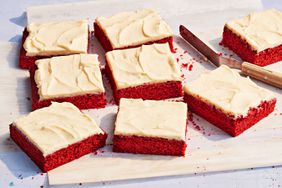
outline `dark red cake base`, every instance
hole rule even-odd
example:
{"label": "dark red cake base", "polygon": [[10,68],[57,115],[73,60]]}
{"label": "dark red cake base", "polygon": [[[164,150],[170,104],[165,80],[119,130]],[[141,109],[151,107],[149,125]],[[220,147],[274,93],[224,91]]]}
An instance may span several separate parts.
{"label": "dark red cake base", "polygon": [[100,108],[104,108],[106,105],[106,98],[105,93],[95,94],[88,94],[76,96],[68,97],[53,98],[53,99],[40,100],[36,83],[34,79],[34,75],[36,70],[36,65],[33,65],[30,69],[30,75],[32,94],[32,109],[34,110],[40,108],[45,107],[50,105],[52,101],[57,102],[69,102],[73,104],[79,108],[80,109]]}
{"label": "dark red cake base", "polygon": [[[22,40],[21,44],[19,60],[19,67],[23,69],[28,69],[34,64],[36,60],[44,58],[49,58],[53,56],[26,56],[26,52],[23,46],[24,43],[29,34],[26,28],[25,28],[23,32]],[[90,33],[88,33],[88,54],[90,51]]]}
{"label": "dark red cake base", "polygon": [[237,54],[242,60],[261,66],[265,66],[282,60],[282,45],[273,48],[269,48],[258,53],[252,49],[252,47],[244,40],[234,33],[229,29],[226,27],[224,27],[223,37],[221,43],[225,46],[229,48]]}
{"label": "dark red cake base", "polygon": [[95,151],[100,148],[104,146],[106,141],[107,135],[106,133],[102,134],[96,135],[91,136],[79,142],[72,144],[65,148],[59,150],[47,156],[43,156],[42,152],[32,143],[28,139],[21,131],[11,124],[10,127],[10,136],[13,140],[31,159],[42,171],[42,172],[46,172],[51,170],[57,167],[79,158],[82,156]]}
{"label": "dark red cake base", "polygon": [[162,138],[153,137],[133,136],[114,135],[113,142],[113,151],[116,152],[126,153],[143,154],[165,155],[178,156],[185,156],[185,152],[186,148],[187,145],[185,141],[178,140],[174,140]]}
{"label": "dark red cake base", "polygon": [[99,41],[105,51],[106,52],[119,49],[126,49],[131,48],[138,47],[142,45],[147,45],[155,43],[167,43],[168,41],[171,51],[174,52],[173,43],[173,37],[169,37],[154,41],[152,41],[142,44],[138,45],[130,46],[119,48],[113,48],[113,47],[110,42],[108,38],[104,32],[99,26],[95,21],[94,26],[94,30],[95,36]]}
{"label": "dark red cake base", "polygon": [[109,67],[106,62],[106,66],[105,68],[106,74],[108,77],[113,91],[113,95],[116,103],[118,104],[120,99],[123,98],[140,98],[146,100],[161,100],[170,98],[181,97],[183,96],[183,92],[182,83],[181,81],[169,81],[161,83],[151,84],[145,84],[138,86],[121,89],[117,89],[112,73]]}
{"label": "dark red cake base", "polygon": [[248,112],[248,115],[245,117],[240,117],[234,118],[234,116],[225,113],[213,106],[205,102],[199,98],[193,96],[186,93],[185,92],[184,99],[185,101],[188,105],[190,110],[195,113],[202,117],[209,122],[226,132],[232,136],[236,136],[240,134],[246,130],[254,125],[262,119],[270,114],[274,109],[276,103],[276,99],[271,100],[266,102],[262,102],[259,106],[255,108],[251,108]]}

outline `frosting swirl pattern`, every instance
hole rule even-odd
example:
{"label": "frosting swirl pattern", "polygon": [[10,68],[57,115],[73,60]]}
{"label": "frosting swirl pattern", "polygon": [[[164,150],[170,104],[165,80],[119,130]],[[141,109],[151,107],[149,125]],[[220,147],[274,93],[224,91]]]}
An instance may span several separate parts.
{"label": "frosting swirl pattern", "polygon": [[88,43],[88,20],[82,20],[80,21],[63,21],[59,22],[37,23],[32,23],[28,25],[27,30],[29,34],[25,41],[23,45],[27,56],[46,56],[61,55],[65,55],[79,53],[87,53]]}
{"label": "frosting swirl pattern", "polygon": [[240,76],[238,72],[224,65],[223,65],[207,74],[202,74],[199,78],[193,81],[186,84],[184,91],[196,97],[200,97],[201,99],[223,111],[236,117],[241,116],[246,116],[250,108],[258,106],[262,101],[266,101],[274,99],[274,95],[269,91],[256,85],[254,82],[247,78]]}
{"label": "frosting swirl pattern", "polygon": [[115,135],[126,135],[130,136],[135,135],[135,136],[156,137],[170,139],[181,140],[185,141],[186,126],[187,112],[187,105],[182,102],[158,101],[150,100],[134,99],[130,99],[122,98],[120,101],[119,111],[117,117],[115,125]]}
{"label": "frosting swirl pattern", "polygon": [[98,17],[95,22],[103,29],[110,41],[112,46],[115,48],[120,48],[128,46],[139,45],[150,41],[159,40],[168,37],[172,36],[172,32],[170,28],[167,24],[155,11],[148,9],[138,10],[140,11],[125,12],[119,13],[107,18],[105,17]]}
{"label": "frosting swirl pattern", "polygon": [[35,72],[35,81],[37,85],[40,100],[61,97],[65,97],[77,95],[90,94],[95,94],[99,93],[104,92],[104,90],[101,73],[99,66],[98,57],[96,54],[76,54],[78,55],[61,56],[43,59],[37,60],[36,64],[38,68]]}
{"label": "frosting swirl pattern", "polygon": [[13,123],[35,146],[37,146],[44,156],[51,154],[59,150],[89,137],[96,134],[103,134],[103,132],[92,118],[86,114],[82,113],[77,107],[70,103],[59,103],[53,102],[50,106],[32,112],[26,116],[20,118]]}
{"label": "frosting swirl pattern", "polygon": [[129,49],[121,50],[116,50],[106,53],[107,62],[111,70],[118,89],[141,85],[145,83],[157,83],[167,81],[182,81],[181,73],[180,68],[177,63],[173,55],[170,50],[168,43],[163,44],[142,45],[141,47]]}
{"label": "frosting swirl pattern", "polygon": [[238,35],[249,43],[255,51],[260,52],[266,49],[271,48],[282,45],[282,12],[275,9],[271,9],[261,12],[256,12],[242,18],[231,21],[226,23],[226,27]]}

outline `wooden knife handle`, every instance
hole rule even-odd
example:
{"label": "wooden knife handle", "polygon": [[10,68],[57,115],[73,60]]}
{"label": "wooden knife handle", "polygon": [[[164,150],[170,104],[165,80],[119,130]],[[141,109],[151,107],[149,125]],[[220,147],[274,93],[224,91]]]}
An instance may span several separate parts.
{"label": "wooden knife handle", "polygon": [[271,71],[259,66],[247,62],[243,62],[242,64],[242,68],[241,69],[242,73],[248,76],[252,77],[268,84],[279,88],[282,89],[282,73]]}

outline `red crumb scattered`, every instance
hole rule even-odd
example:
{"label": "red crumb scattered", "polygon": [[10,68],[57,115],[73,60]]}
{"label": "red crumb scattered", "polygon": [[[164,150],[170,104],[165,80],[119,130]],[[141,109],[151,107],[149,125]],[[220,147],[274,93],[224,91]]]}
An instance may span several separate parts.
{"label": "red crumb scattered", "polygon": [[196,124],[194,128],[199,131],[202,129],[197,125]]}
{"label": "red crumb scattered", "polygon": [[222,56],[222,53],[221,52],[217,55]]}
{"label": "red crumb scattered", "polygon": [[92,153],[94,154],[92,155],[97,155],[99,153],[96,151]]}
{"label": "red crumb scattered", "polygon": [[188,51],[186,49],[183,53],[186,54],[184,53],[188,53]]}
{"label": "red crumb scattered", "polygon": [[192,71],[193,67],[192,63],[191,65],[190,63],[189,68],[189,69],[187,70]]}
{"label": "red crumb scattered", "polygon": [[176,58],[176,61],[179,62],[179,58]]}
{"label": "red crumb scattered", "polygon": [[183,56],[183,54],[180,54],[181,59]]}
{"label": "red crumb scattered", "polygon": [[174,48],[174,51],[177,52],[178,48]]}
{"label": "red crumb scattered", "polygon": [[42,176],[45,174],[41,173],[41,177]]}
{"label": "red crumb scattered", "polygon": [[219,44],[219,45],[223,45],[221,41]]}
{"label": "red crumb scattered", "polygon": [[189,64],[185,63],[180,66],[183,68],[187,68],[189,66],[187,65]]}
{"label": "red crumb scattered", "polygon": [[201,130],[199,126],[197,125],[193,119],[193,113],[191,112],[190,111],[189,115],[188,119],[189,117],[189,122],[190,120],[195,129],[200,130]]}
{"label": "red crumb scattered", "polygon": [[184,74],[182,74],[181,77],[184,78]]}

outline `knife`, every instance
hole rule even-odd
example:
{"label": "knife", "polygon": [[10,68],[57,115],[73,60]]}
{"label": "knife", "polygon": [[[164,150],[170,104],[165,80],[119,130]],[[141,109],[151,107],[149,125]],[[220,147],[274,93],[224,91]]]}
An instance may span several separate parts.
{"label": "knife", "polygon": [[249,76],[273,86],[277,87],[281,89],[282,87],[282,73],[271,71],[257,65],[246,62],[241,62],[233,58],[226,57],[219,54],[211,48],[190,31],[184,26],[180,25],[179,29],[180,33],[181,36],[189,43],[200,53],[208,59],[215,65],[218,67],[222,65],[226,65],[231,68],[239,69],[244,75]]}

